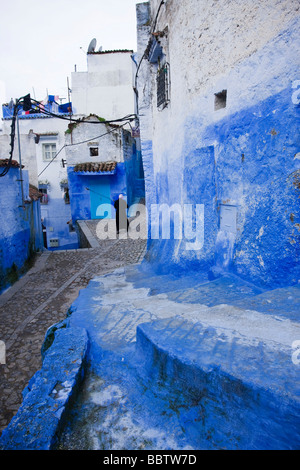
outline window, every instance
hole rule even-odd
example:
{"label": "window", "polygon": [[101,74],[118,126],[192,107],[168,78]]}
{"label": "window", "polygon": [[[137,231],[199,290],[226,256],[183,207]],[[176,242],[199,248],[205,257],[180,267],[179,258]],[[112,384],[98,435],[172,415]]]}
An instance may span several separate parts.
{"label": "window", "polygon": [[169,69],[169,65],[170,64],[166,63],[165,64],[160,66],[157,73],[157,107],[163,106],[162,107],[168,106],[167,105],[170,100],[170,90]]}
{"label": "window", "polygon": [[93,156],[97,156],[99,155],[99,151],[98,147],[90,147],[90,156],[95,157]]}
{"label": "window", "polygon": [[42,148],[43,154],[43,160],[46,161],[51,161],[56,155],[56,144],[51,144],[47,143],[49,144],[43,144]]}
{"label": "window", "polygon": [[227,99],[227,90],[224,90],[220,92],[215,94],[215,100],[214,107],[215,111],[226,107]]}
{"label": "window", "polygon": [[39,188],[39,192],[43,194],[43,197],[41,199],[41,204],[48,204],[48,200],[49,200],[48,198],[47,189],[43,188]]}

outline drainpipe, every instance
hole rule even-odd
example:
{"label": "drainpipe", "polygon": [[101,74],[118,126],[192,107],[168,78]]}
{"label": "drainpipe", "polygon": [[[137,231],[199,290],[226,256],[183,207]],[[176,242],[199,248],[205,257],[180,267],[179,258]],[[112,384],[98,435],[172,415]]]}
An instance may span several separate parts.
{"label": "drainpipe", "polygon": [[19,123],[19,117],[17,112],[17,118],[16,116],[17,124],[18,143],[19,158],[20,172],[20,179],[16,181],[20,181],[21,183],[21,189],[22,201],[22,205],[18,207],[23,207],[24,209],[24,197],[23,178],[22,169],[21,150],[20,140]]}

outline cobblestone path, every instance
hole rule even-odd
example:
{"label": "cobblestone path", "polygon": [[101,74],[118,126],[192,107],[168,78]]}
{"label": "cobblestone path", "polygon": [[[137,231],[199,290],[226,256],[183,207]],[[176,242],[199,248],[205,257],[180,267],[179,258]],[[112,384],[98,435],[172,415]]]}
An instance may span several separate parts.
{"label": "cobblestone path", "polygon": [[17,411],[22,402],[22,392],[30,379],[41,367],[41,349],[47,329],[52,325],[64,319],[70,306],[77,297],[80,289],[85,288],[91,279],[125,265],[137,263],[143,256],[146,245],[146,240],[135,240],[128,238],[100,242],[99,248],[66,251],[46,252],[36,256],[36,260],[32,269],[14,285],[0,296],[0,340],[4,341],[6,349],[6,364],[0,364],[0,435]]}

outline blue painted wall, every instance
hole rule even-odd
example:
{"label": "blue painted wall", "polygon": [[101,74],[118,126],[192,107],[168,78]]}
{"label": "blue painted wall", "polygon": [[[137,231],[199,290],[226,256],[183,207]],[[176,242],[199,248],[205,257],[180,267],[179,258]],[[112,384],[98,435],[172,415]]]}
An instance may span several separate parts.
{"label": "blue painted wall", "polygon": [[[27,203],[22,207],[22,196],[20,182],[20,174],[18,168],[11,168],[6,176],[0,178],[0,215],[1,219],[0,228],[0,292],[4,290],[16,281],[21,274],[23,274],[30,259],[34,252],[42,249],[42,243],[40,225],[40,214],[39,201]],[[23,170],[24,188],[24,197],[28,196],[29,185],[28,182],[28,172]]]}
{"label": "blue painted wall", "polygon": [[[178,275],[190,269],[201,269],[209,271],[212,278],[228,270],[262,287],[275,287],[297,283],[300,276],[300,183],[299,160],[294,158],[300,150],[298,128],[300,108],[291,102],[291,87],[247,109],[225,118],[216,124],[205,128],[205,140],[214,141],[215,145],[190,150],[184,155],[183,190],[185,203],[204,204],[204,245],[201,252],[186,251],[183,245],[175,240],[150,241],[149,245],[150,251],[148,258],[156,264],[158,271],[170,272],[175,270]],[[162,203],[168,201],[170,205],[176,202],[169,197],[170,187],[177,182],[177,175],[157,173],[156,178],[156,197],[149,194],[151,198]],[[220,230],[220,204],[234,204],[237,208],[237,234]],[[193,120],[188,127],[194,127],[202,123]],[[192,145],[187,134],[187,150]],[[224,263],[228,254],[230,263]],[[276,115],[271,111],[277,110]]]}
{"label": "blue painted wall", "polygon": [[[243,202],[246,211],[238,222],[239,233],[236,238],[231,268],[235,273],[251,280],[257,284],[262,284],[270,287],[297,283],[300,276],[300,224],[300,207],[299,203],[300,191],[300,165],[295,156],[300,149],[299,143],[299,126],[300,108],[291,102],[292,89],[289,87],[252,107],[235,114],[215,125],[206,129],[207,136],[218,139],[218,160],[215,166],[215,192],[216,199],[221,202],[227,198],[230,193],[239,193],[241,182],[244,189],[237,199]],[[242,146],[235,143],[244,135]],[[217,202],[215,213],[220,209]],[[237,209],[239,215],[239,203]]]}
{"label": "blue painted wall", "polygon": [[142,157],[139,142],[131,136],[131,133],[123,130],[123,149],[125,164],[126,171],[127,191],[127,201],[129,206],[135,203],[137,203],[145,198],[145,192],[144,173],[143,168]]}

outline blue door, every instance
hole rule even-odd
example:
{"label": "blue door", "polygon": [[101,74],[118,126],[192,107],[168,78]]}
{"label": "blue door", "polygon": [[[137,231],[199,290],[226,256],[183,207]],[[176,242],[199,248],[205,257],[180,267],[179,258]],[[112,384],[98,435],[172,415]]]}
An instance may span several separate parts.
{"label": "blue door", "polygon": [[89,179],[88,186],[90,191],[91,211],[91,218],[93,219],[112,218],[111,209],[110,184],[109,177],[101,176],[97,178]]}

